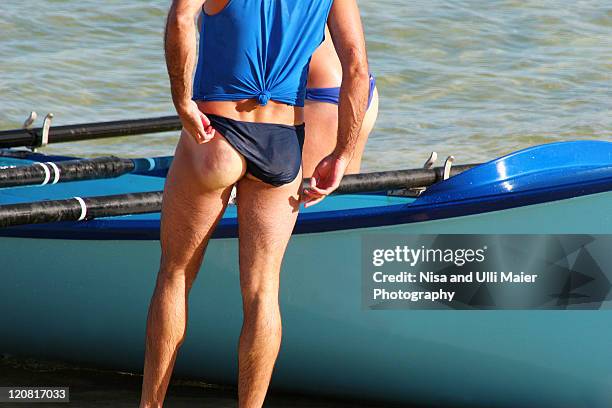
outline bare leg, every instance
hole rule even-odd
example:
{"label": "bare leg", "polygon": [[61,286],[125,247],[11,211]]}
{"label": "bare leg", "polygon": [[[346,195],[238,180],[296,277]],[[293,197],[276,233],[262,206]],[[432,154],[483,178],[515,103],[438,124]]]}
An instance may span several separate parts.
{"label": "bare leg", "polygon": [[[338,123],[338,110],[337,106],[329,103],[307,101],[304,110],[305,114],[306,132],[303,153],[303,169],[304,177],[310,177],[319,161],[332,152],[335,147],[336,143]],[[371,104],[365,116],[360,134],[353,157],[347,168],[346,174],[350,174],[359,173],[363,154],[369,136],[375,124],[378,114],[378,93],[376,89]]]}
{"label": "bare leg", "polygon": [[240,279],[243,302],[244,319],[239,345],[239,383],[238,388],[240,408],[259,408],[263,404],[280,346],[282,329],[278,300],[280,267],[285,250],[296,221],[299,206],[298,193],[301,182],[301,174],[292,183],[276,188],[252,179],[247,176],[238,183],[238,208],[240,243]]}
{"label": "bare leg", "polygon": [[245,169],[244,159],[219,135],[206,144],[198,145],[187,133],[183,132],[165,183],[161,217],[161,261],[155,289],[148,313],[143,385],[140,407],[161,407],[164,399],[177,354],[186,333],[188,294],[200,268],[207,243],[227,204],[232,185],[243,176]]}

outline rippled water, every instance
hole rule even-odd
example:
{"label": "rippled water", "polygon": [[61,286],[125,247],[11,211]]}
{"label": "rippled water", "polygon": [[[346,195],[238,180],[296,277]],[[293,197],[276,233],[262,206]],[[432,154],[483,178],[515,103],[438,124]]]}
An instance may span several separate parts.
{"label": "rippled water", "polygon": [[[371,69],[377,75],[381,102],[379,119],[364,158],[365,170],[418,167],[431,150],[456,156],[458,162],[482,161],[532,144],[575,139],[612,140],[612,3],[608,1],[531,0],[413,1],[372,0],[360,2],[366,31]],[[169,1],[155,0],[144,2],[76,0],[0,0],[0,129],[19,127],[30,110],[55,113],[55,124],[173,115],[162,50],[163,24]],[[111,153],[128,156],[171,154],[177,139],[177,132],[80,143],[51,145],[44,151],[85,156]],[[112,385],[95,377],[82,387],[93,392],[89,398],[106,399],[105,386],[117,393],[112,406],[129,406],[137,399],[138,379],[126,385]],[[45,376],[13,367],[0,370],[0,379],[13,382],[28,378],[43,383]],[[82,374],[66,374],[68,383],[79,383]],[[220,396],[224,404],[233,405],[231,396]],[[177,400],[186,404],[190,397],[184,395]],[[296,406],[278,402],[270,406]],[[124,383],[115,377],[110,383]]]}
{"label": "rippled water", "polygon": [[[457,156],[458,163],[483,160],[530,145],[560,140],[587,139],[612,140],[612,4],[608,1],[523,0],[507,1],[410,1],[372,0],[360,2],[367,36],[370,64],[377,76],[381,98],[381,113],[364,158],[365,170],[414,167],[423,162],[430,150]],[[4,0],[0,8],[0,129],[19,127],[30,110],[56,113],[55,124],[143,117],[173,114],[162,52],[162,33],[168,1],[137,2],[77,0],[31,1]],[[46,151],[85,155],[114,153],[132,156],[171,154],[178,135],[174,133],[50,146]]]}

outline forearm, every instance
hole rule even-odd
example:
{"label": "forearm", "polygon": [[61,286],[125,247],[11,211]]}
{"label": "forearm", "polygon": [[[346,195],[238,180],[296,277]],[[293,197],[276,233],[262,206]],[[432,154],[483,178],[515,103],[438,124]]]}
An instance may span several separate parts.
{"label": "forearm", "polygon": [[369,74],[367,64],[368,63],[358,59],[349,66],[350,69],[343,69],[343,77],[340,92],[337,143],[333,153],[336,156],[346,158],[349,162],[354,151],[361,129],[364,117],[366,112],[369,93]]}
{"label": "forearm", "polygon": [[192,96],[192,76],[195,63],[196,53],[196,31],[193,17],[187,13],[181,12],[173,5],[169,12],[166,26],[165,37],[165,54],[167,69],[169,75],[172,98],[176,109],[179,114],[187,108]]}

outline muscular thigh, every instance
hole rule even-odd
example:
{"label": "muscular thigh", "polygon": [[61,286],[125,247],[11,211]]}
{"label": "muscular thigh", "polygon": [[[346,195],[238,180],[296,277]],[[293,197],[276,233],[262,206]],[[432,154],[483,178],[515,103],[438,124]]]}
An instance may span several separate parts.
{"label": "muscular thigh", "polygon": [[241,285],[244,295],[278,290],[278,275],[284,253],[295,224],[299,208],[299,198],[298,194],[302,179],[300,174],[293,182],[279,187],[273,187],[262,182],[245,177],[238,184],[238,217],[239,221]]}

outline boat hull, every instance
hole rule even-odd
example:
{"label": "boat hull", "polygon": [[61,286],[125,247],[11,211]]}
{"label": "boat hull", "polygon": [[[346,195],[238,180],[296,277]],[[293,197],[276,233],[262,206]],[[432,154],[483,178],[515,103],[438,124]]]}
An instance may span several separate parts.
{"label": "boat hull", "polygon": [[[273,388],[426,405],[485,407],[605,407],[612,405],[612,324],[612,310],[550,311],[478,311],[436,310],[372,311],[361,308],[361,239],[368,233],[419,234],[604,234],[612,231],[612,191],[546,203],[439,220],[294,235],[286,252],[281,280],[281,305],[284,325],[283,343],[273,379]],[[142,371],[146,315],[159,263],[160,252],[158,240],[74,240],[1,237],[3,284],[0,288],[0,309],[9,312],[0,314],[0,352],[49,358],[119,370]],[[219,238],[211,240],[202,269],[190,295],[188,333],[176,363],[175,374],[220,383],[234,383],[237,375],[237,341],[242,320],[237,257],[237,238]]]}

